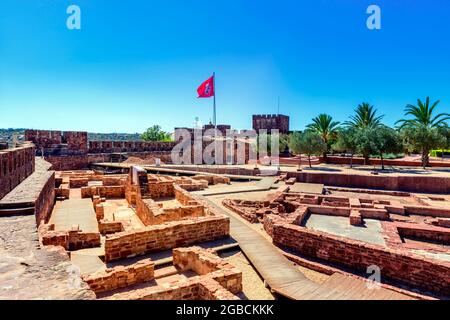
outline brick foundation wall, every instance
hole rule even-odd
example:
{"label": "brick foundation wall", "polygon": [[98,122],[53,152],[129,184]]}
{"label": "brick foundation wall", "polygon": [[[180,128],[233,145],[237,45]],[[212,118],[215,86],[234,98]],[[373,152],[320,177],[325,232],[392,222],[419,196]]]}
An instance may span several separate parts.
{"label": "brick foundation wall", "polygon": [[222,216],[208,216],[206,217],[196,218],[188,220],[176,221],[159,225],[149,226],[138,230],[122,232],[106,236],[105,245],[105,261],[110,261],[127,258],[131,256],[170,249],[181,246],[186,246],[197,243],[215,240],[227,237],[229,233],[229,218]]}
{"label": "brick foundation wall", "polygon": [[108,268],[108,269],[84,276],[82,278],[96,294],[121,288],[124,288],[136,284],[148,281],[154,279],[154,262],[149,259],[144,259],[130,265],[124,266],[119,266],[112,268]]}
{"label": "brick foundation wall", "polygon": [[273,243],[279,246],[286,246],[308,256],[322,259],[350,267],[365,272],[367,267],[371,265],[376,265],[380,267],[382,277],[393,279],[418,288],[446,296],[450,296],[450,263],[438,260],[433,260],[406,252],[382,247],[324,233],[289,224],[284,223],[268,215],[264,218],[267,225],[266,229],[272,230]]}
{"label": "brick foundation wall", "polygon": [[0,199],[2,198],[11,191],[35,171],[35,161],[34,157],[35,149],[33,145],[29,144],[23,146],[11,149],[0,150]]}

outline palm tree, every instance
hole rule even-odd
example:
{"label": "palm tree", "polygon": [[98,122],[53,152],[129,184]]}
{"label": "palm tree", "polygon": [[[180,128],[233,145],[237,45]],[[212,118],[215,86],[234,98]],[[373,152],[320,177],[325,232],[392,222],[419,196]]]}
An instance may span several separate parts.
{"label": "palm tree", "polygon": [[429,152],[435,147],[439,147],[443,142],[444,137],[439,129],[447,125],[446,121],[450,119],[450,114],[446,113],[440,113],[436,115],[433,114],[434,110],[440,102],[439,99],[430,105],[430,98],[427,97],[424,104],[419,98],[417,101],[417,105],[408,104],[405,109],[405,116],[412,116],[412,119],[402,119],[396,122],[396,124],[400,124],[399,129],[403,129],[408,130],[408,134],[412,139],[414,146],[421,149],[422,155],[422,165],[424,168],[429,165]]}
{"label": "palm tree", "polygon": [[419,98],[417,101],[417,105],[408,104],[405,109],[405,115],[408,116],[408,115],[413,116],[413,119],[402,119],[396,122],[401,124],[400,128],[407,126],[412,126],[423,125],[430,128],[438,128],[445,125],[446,121],[450,119],[450,114],[446,113],[440,113],[433,117],[433,112],[435,108],[440,102],[439,99],[430,106],[430,99],[428,96],[424,104]]}
{"label": "palm tree", "polygon": [[381,124],[381,120],[385,115],[376,116],[377,109],[376,109],[368,103],[364,102],[364,103],[359,104],[355,111],[356,115],[350,117],[351,120],[344,123],[348,126],[355,128],[364,128],[368,127],[377,126]]}
{"label": "palm tree", "polygon": [[[377,109],[374,109],[374,106],[366,102],[362,102],[364,103],[359,104],[355,110],[356,114],[350,117],[350,121],[346,121],[345,124],[348,128],[355,129],[358,131],[377,127],[381,124],[381,120],[385,115],[377,115]],[[368,164],[369,158],[369,154],[363,154],[364,158],[364,164]]]}
{"label": "palm tree", "polygon": [[312,123],[306,126],[308,129],[320,135],[323,141],[327,146],[326,151],[323,153],[324,161],[326,161],[326,155],[329,150],[331,140],[336,139],[337,135],[339,122],[333,120],[332,116],[325,114],[319,114],[318,116],[312,119]]}

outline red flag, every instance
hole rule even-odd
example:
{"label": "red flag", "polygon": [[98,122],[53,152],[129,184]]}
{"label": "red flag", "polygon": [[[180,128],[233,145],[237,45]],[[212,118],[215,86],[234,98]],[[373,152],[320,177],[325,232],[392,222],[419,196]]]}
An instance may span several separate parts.
{"label": "red flag", "polygon": [[211,76],[211,77],[200,85],[197,90],[198,94],[198,98],[207,98],[211,97],[215,95],[214,80],[214,76]]}

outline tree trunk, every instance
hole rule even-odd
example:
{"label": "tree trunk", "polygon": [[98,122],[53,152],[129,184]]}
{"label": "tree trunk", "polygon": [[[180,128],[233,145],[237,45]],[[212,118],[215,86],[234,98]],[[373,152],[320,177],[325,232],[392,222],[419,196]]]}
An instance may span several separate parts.
{"label": "tree trunk", "polygon": [[311,157],[309,154],[308,157],[309,167],[312,168],[311,161]]}
{"label": "tree trunk", "polygon": [[364,165],[368,165],[369,163],[369,156],[370,155],[366,154],[364,156]]}
{"label": "tree trunk", "polygon": [[352,168],[353,162],[352,164],[353,160],[353,153],[351,154],[350,163],[350,168]]}
{"label": "tree trunk", "polygon": [[381,152],[380,156],[382,169],[382,170],[386,169],[384,167],[383,157],[383,155]]}
{"label": "tree trunk", "polygon": [[429,150],[424,149],[423,151],[422,149],[422,166],[425,170],[425,167],[429,166]]}
{"label": "tree trunk", "polygon": [[302,171],[301,164],[302,166],[301,161],[302,161],[301,154],[299,156],[299,163],[297,171]]}
{"label": "tree trunk", "polygon": [[327,151],[326,151],[324,152],[323,153],[323,163],[325,163],[326,165],[327,161]]}

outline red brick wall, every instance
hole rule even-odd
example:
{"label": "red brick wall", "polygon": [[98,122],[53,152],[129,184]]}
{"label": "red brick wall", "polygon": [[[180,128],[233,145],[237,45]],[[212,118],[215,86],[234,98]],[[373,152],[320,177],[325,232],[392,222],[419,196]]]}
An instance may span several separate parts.
{"label": "red brick wall", "polygon": [[[374,264],[381,268],[381,276],[393,279],[418,288],[444,295],[450,295],[450,262],[430,259],[404,251],[395,250],[361,242],[316,231],[293,225],[274,222],[272,227],[274,244],[291,248],[305,255],[326,260],[360,270],[365,272],[367,267]],[[265,219],[270,220],[269,215]]]}
{"label": "red brick wall", "polygon": [[35,168],[34,146],[30,144],[18,148],[2,150],[0,152],[0,199],[2,198],[34,172]]}
{"label": "red brick wall", "polygon": [[300,172],[287,172],[287,178],[296,177],[298,182],[315,183],[321,183],[330,186],[338,186],[362,188],[374,189],[395,190],[412,192],[431,193],[450,193],[450,178],[433,176],[394,176],[372,175],[360,175],[352,174],[332,173]]}
{"label": "red brick wall", "polygon": [[79,151],[84,153],[87,152],[88,145],[88,141],[87,132],[86,132],[65,131],[64,133],[63,131],[63,142],[67,143],[67,148],[70,150]]}
{"label": "red brick wall", "polygon": [[142,152],[165,151],[171,151],[176,143],[174,142],[139,141],[89,141],[89,153],[101,153],[124,152]]}
{"label": "red brick wall", "polygon": [[49,148],[53,146],[53,145],[57,145],[62,143],[62,131],[38,130],[25,130],[25,140],[30,141],[34,143],[36,147],[38,152],[40,152],[42,148]]}
{"label": "red brick wall", "polygon": [[130,265],[124,266],[117,266],[113,268],[109,268],[104,271],[100,271],[83,277],[83,279],[95,293],[99,293],[109,291],[120,288],[122,288],[154,279],[154,262],[149,259],[144,259]]}
{"label": "red brick wall", "polygon": [[161,225],[149,226],[138,230],[122,232],[106,236],[105,247],[105,261],[111,261],[126,258],[130,256],[160,251],[207,241],[210,241],[227,237],[229,233],[229,218],[221,216],[208,216],[194,219],[170,222]]}
{"label": "red brick wall", "polygon": [[45,156],[45,160],[52,164],[52,169],[57,171],[74,170],[80,170],[89,168],[88,156],[84,155],[72,156]]}
{"label": "red brick wall", "polygon": [[35,214],[37,226],[39,226],[42,221],[47,222],[49,219],[54,206],[56,193],[55,188],[55,172],[46,172],[43,176],[49,176],[45,184],[35,202]]}
{"label": "red brick wall", "polygon": [[[384,159],[383,161],[385,165],[394,166],[408,166],[417,167],[421,166],[421,162],[417,161],[409,161],[401,159]],[[327,163],[334,164],[350,164],[350,157],[327,156]],[[435,161],[431,161],[430,164],[433,167],[450,167],[450,162]],[[357,157],[353,157],[352,164],[355,165],[364,165],[364,158]],[[381,165],[381,159],[369,159],[368,165]],[[320,157],[320,161],[323,162],[323,157]]]}

